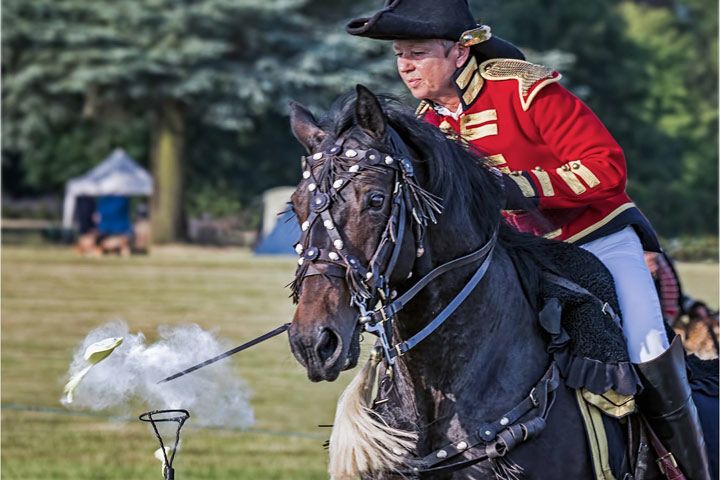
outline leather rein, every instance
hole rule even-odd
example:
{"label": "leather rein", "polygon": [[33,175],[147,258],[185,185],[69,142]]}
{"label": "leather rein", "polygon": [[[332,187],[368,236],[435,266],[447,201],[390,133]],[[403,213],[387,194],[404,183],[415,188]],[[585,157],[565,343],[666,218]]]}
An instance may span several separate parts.
{"label": "leather rein", "polygon": [[[424,254],[424,234],[429,223],[435,223],[442,210],[439,198],[424,190],[417,183],[409,151],[395,130],[388,126],[388,134],[393,151],[388,153],[373,149],[344,149],[341,140],[329,149],[302,158],[303,178],[309,182],[303,188],[310,194],[310,214],[301,226],[301,238],[294,248],[299,256],[295,280],[292,285],[294,300],[298,300],[303,279],[315,275],[344,278],[351,293],[351,305],[359,309],[358,321],[364,330],[378,337],[384,360],[389,368],[398,356],[402,356],[440,327],[465,300],[485,275],[490,265],[497,238],[497,228],[488,241],[475,251],[440,265],[424,276],[399,297],[390,284],[408,229],[413,228],[417,258]],[[338,229],[330,211],[333,203],[341,198],[343,189],[360,173],[368,170],[392,175],[394,184],[389,217],[378,245],[368,264],[364,264],[348,250],[343,234]],[[407,340],[394,343],[392,324],[397,314],[427,285],[445,273],[477,262],[481,262],[469,281],[439,314],[416,334]],[[312,235],[321,224],[330,240],[331,248],[317,247],[311,243],[311,238],[317,238],[317,234]]]}

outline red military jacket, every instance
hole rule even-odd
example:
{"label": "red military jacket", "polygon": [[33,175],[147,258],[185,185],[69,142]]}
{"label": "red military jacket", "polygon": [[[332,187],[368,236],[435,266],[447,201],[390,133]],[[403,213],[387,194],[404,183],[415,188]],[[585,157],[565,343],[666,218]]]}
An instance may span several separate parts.
{"label": "red military jacket", "polygon": [[465,67],[458,70],[454,79],[462,102],[462,111],[457,118],[439,113],[437,108],[429,102],[422,102],[417,112],[449,136],[468,142],[486,156],[491,164],[510,176],[518,185],[525,196],[537,202],[540,211],[553,227],[547,232],[547,224],[542,231],[529,214],[519,211],[505,211],[506,219],[520,230],[572,242],[586,242],[619,230],[628,225],[636,226],[646,248],[657,251],[657,240],[648,222],[626,193],[626,163],[622,150],[602,123],[585,104],[558,83],[562,75],[549,68],[514,59],[493,59],[479,65],[472,56]]}

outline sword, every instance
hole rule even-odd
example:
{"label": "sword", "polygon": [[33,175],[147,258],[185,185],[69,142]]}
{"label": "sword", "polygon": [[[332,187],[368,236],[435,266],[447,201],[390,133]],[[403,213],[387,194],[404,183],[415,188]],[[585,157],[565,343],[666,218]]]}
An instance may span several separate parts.
{"label": "sword", "polygon": [[290,323],[287,323],[277,328],[241,345],[212,358],[202,362],[187,369],[172,375],[159,381],[158,384],[165,383],[180,377],[204,367],[239,352],[264,341],[285,332],[290,327]]}

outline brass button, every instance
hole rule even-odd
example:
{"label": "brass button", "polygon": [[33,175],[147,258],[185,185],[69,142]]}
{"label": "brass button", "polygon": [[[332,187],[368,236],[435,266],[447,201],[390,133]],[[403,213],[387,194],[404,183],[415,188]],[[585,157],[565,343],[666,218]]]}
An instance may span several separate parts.
{"label": "brass button", "polygon": [[570,166],[566,164],[567,165],[563,165],[562,168],[563,171],[570,171]]}
{"label": "brass button", "polygon": [[576,162],[577,163],[573,163],[572,166],[573,169],[579,169],[580,167],[580,163]]}
{"label": "brass button", "polygon": [[540,166],[536,166],[535,168],[534,166],[534,170],[540,172],[544,171],[543,170]]}

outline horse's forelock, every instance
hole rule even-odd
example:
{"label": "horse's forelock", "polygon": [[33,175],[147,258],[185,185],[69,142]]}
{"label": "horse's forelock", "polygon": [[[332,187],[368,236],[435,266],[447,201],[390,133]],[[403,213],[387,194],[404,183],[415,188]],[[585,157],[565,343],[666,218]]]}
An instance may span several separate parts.
{"label": "horse's forelock", "polygon": [[[425,188],[442,199],[445,221],[453,223],[470,221],[489,236],[499,221],[503,198],[499,180],[489,169],[485,158],[458,142],[448,139],[434,126],[416,118],[412,110],[391,95],[379,95],[378,97],[389,124],[418,156],[417,160],[427,169],[428,183]],[[387,150],[389,146],[380,144],[361,132],[359,128],[355,129],[355,108],[356,96],[353,90],[338,98],[321,121],[321,126],[336,139],[342,136],[352,137],[372,148]]]}

